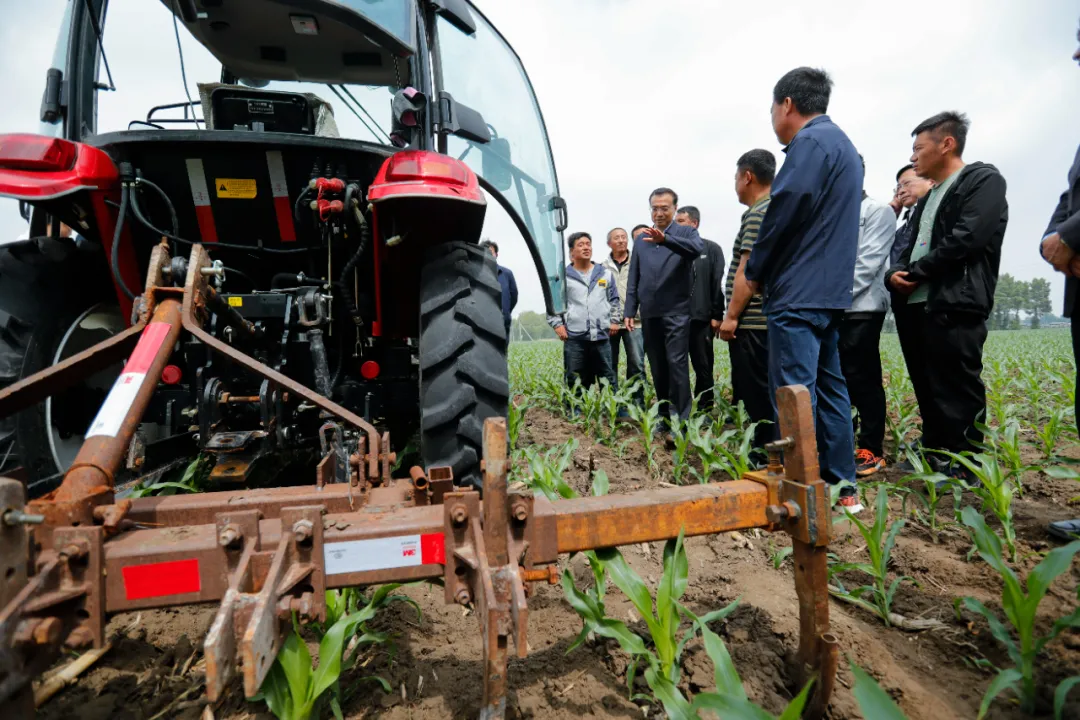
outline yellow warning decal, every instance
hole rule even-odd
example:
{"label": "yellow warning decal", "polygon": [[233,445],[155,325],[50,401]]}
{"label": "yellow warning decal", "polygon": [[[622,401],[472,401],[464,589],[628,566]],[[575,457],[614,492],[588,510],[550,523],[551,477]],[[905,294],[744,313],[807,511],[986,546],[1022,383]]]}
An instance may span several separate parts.
{"label": "yellow warning decal", "polygon": [[255,179],[216,178],[215,182],[216,192],[217,197],[221,198],[238,199],[252,199],[256,197],[257,193],[257,187]]}
{"label": "yellow warning decal", "polygon": [[228,298],[228,305],[232,307],[243,307],[243,298],[238,296],[232,296]]}

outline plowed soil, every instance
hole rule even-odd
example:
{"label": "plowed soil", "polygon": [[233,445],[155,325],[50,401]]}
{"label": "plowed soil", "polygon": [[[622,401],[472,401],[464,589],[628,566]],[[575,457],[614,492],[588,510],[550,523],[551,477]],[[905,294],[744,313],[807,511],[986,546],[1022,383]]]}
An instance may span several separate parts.
{"label": "plowed soil", "polygon": [[[894,610],[907,617],[940,620],[941,629],[916,633],[889,627],[862,609],[833,600],[829,612],[844,655],[871,673],[911,719],[973,718],[993,673],[980,664],[1010,665],[1003,648],[990,636],[984,620],[954,609],[954,599],[968,595],[1000,610],[1000,580],[982,561],[965,559],[972,544],[957,528],[947,528],[936,545],[925,530],[909,520],[894,551],[892,572],[913,578],[899,590]],[[776,570],[769,556],[789,541],[781,534],[749,533],[689,539],[690,585],[684,602],[700,614],[740,598],[740,608],[716,628],[725,639],[751,698],[777,714],[795,693],[792,655],[797,643],[798,614],[790,559]],[[46,704],[39,716],[52,720],[111,718],[137,720],[157,717],[194,718],[203,717],[201,642],[216,608],[208,606],[117,616],[109,624],[117,643],[86,675]],[[354,676],[381,675],[394,690],[388,695],[375,683],[363,684],[344,709],[346,718],[427,719],[476,718],[481,702],[481,645],[478,619],[459,606],[444,606],[441,588],[418,585],[406,590],[424,610],[422,620],[405,604],[394,605],[374,622],[376,627],[395,634],[394,649],[379,651]],[[557,587],[540,586],[530,601],[529,658],[510,661],[510,716],[528,718],[637,718],[661,714],[628,701],[625,680],[627,657],[615,646],[602,640],[565,652],[582,625]],[[568,479],[585,492],[591,467],[607,470],[613,494],[655,487],[658,480],[649,476],[638,440],[630,444],[622,457],[592,442],[564,420],[539,409],[530,410],[520,443],[558,444],[575,435],[580,442]],[[1052,544],[1044,524],[1080,513],[1066,501],[1080,492],[1078,484],[1029,472],[1025,497],[1015,502],[1022,571],[1027,571]],[[1049,646],[1037,671],[1042,712],[1048,716],[1054,686],[1065,677],[1080,674],[1080,632],[1072,630]],[[1039,610],[1042,630],[1076,606],[1080,562],[1075,562],[1052,588]],[[689,693],[713,688],[713,666],[698,644],[690,644],[683,658],[682,686]],[[843,659],[828,716],[837,720],[862,718],[851,692],[852,676]],[[632,566],[652,585],[660,576],[662,544],[623,548]],[[262,703],[245,701],[238,686],[213,712],[216,718],[269,718]],[[862,537],[845,522],[838,524],[832,550],[845,562],[865,559]],[[609,613],[633,623],[630,604],[613,588],[608,595]],[[1026,718],[1011,704],[999,700],[989,715],[993,718]],[[582,557],[567,561],[582,586],[592,578]],[[1079,698],[1066,707],[1066,718],[1080,718]],[[945,502],[940,518],[951,521],[951,502]],[[662,478],[671,462],[660,449]],[[893,516],[900,516],[900,500],[893,500]]]}

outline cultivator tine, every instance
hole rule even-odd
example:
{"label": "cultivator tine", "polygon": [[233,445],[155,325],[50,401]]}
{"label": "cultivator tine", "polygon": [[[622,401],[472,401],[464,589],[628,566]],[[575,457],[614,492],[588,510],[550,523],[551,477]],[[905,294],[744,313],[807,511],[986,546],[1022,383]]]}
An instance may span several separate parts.
{"label": "cultivator tine", "polygon": [[800,616],[800,639],[796,657],[802,675],[800,683],[815,681],[814,691],[804,713],[807,718],[819,718],[824,715],[833,689],[838,659],[838,645],[835,636],[830,633],[827,552],[831,526],[829,487],[820,479],[814,421],[809,393],[804,386],[780,388],[777,392],[778,414],[784,454],[784,477],[780,485],[780,506],[770,506],[770,516],[776,519],[792,537],[795,583]]}

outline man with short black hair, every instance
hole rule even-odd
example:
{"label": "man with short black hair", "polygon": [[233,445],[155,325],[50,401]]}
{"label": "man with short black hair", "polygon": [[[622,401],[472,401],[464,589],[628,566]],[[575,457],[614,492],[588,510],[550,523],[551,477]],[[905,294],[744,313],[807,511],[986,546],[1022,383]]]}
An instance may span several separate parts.
{"label": "man with short black hair", "polygon": [[772,127],[787,156],[773,184],[770,204],[744,272],[752,290],[763,288],[768,325],[770,393],[775,406],[775,391],[782,386],[803,385],[809,389],[814,406],[820,473],[827,482],[840,485],[839,503],[853,513],[861,510],[854,487],[855,470],[850,401],[841,370],[838,347],[840,326],[846,309],[850,308],[857,248],[863,174],[857,152],[848,137],[826,114],[833,82],[824,70],[802,67],[786,73],[773,88]]}
{"label": "man with short black hair", "polygon": [[[966,164],[962,158],[969,126],[967,117],[957,112],[942,112],[919,124],[914,131],[912,163],[917,174],[934,182],[934,186],[918,204],[911,221],[917,235],[885,277],[890,289],[907,297],[906,330],[900,339],[911,351],[904,353],[912,379],[922,376],[925,390],[919,404],[923,423],[922,447],[958,453],[974,449],[983,436],[974,424],[986,414],[985,389],[981,377],[983,349],[998,276],[1002,243],[1008,220],[1006,182],[994,166],[979,162]],[[956,477],[968,477],[961,468],[952,467],[947,470]]]}
{"label": "man with short black hair", "polygon": [[883,443],[885,432],[886,403],[880,354],[880,337],[889,303],[889,294],[884,285],[884,274],[889,266],[889,255],[896,231],[896,215],[888,204],[880,203],[868,196],[864,188],[860,209],[860,222],[851,306],[845,314],[840,329],[839,347],[841,366],[852,404],[857,412],[853,422],[856,431],[856,476],[869,477],[885,467]]}
{"label": "man with short black hair", "polygon": [[[497,272],[502,294],[501,303],[507,342],[509,342],[512,319],[511,313],[518,300],[518,290],[515,278],[511,270],[497,263]],[[497,261],[499,250],[498,245],[490,239],[484,239],[480,244],[480,248],[488,250]]]}
{"label": "man with short black hair", "polygon": [[683,420],[688,419],[691,407],[688,364],[691,269],[692,261],[702,253],[703,245],[697,230],[674,222],[678,201],[677,194],[669,188],[661,187],[651,193],[649,199],[654,227],[642,229],[635,239],[640,241],[632,255],[625,310],[626,329],[634,329],[634,318],[640,309],[645,348],[652,372],[657,398],[661,405],[661,417],[666,429],[670,430],[672,412]]}
{"label": "man with short black hair", "polygon": [[[613,369],[617,380],[618,376],[620,353],[620,345],[625,345],[627,362],[626,373],[627,382],[640,381],[635,400],[639,406],[644,406],[644,348],[641,328],[635,327],[634,331],[622,327],[611,336],[610,340]],[[620,299],[625,305],[631,258],[627,234],[624,228],[616,227],[607,233],[607,243],[612,253],[602,264],[615,276]],[[619,411],[620,416],[625,416],[626,409],[622,407]],[[634,319],[640,321],[640,317]]]}
{"label": "man with short black hair", "polygon": [[[692,278],[689,357],[695,376],[693,396],[698,398],[698,408],[708,413],[714,407],[714,341],[724,316],[725,304],[723,282],[725,259],[720,245],[701,237],[705,251],[691,264]],[[682,206],[676,213],[676,223],[700,230],[700,212],[696,206]]]}
{"label": "man with short black hair", "polygon": [[771,188],[775,174],[776,162],[772,152],[754,148],[738,158],[735,179],[735,189],[738,201],[746,207],[735,242],[726,281],[727,311],[719,332],[720,338],[728,343],[731,366],[732,404],[742,403],[752,422],[759,423],[755,431],[755,447],[759,449],[776,437],[774,414],[769,386],[768,338],[766,318],[762,310],[763,297],[751,289],[745,278],[745,268],[770,202]]}
{"label": "man with short black hair", "polygon": [[592,238],[587,232],[574,232],[567,239],[572,262],[566,267],[566,311],[561,315],[548,317],[548,321],[564,344],[564,362],[567,384],[572,388],[579,378],[584,389],[605,378],[613,388],[616,384],[615,372],[612,366],[610,340],[622,322],[622,308],[614,275],[605,266],[592,263]]}
{"label": "man with short black hair", "polygon": [[[1040,255],[1058,271],[1065,275],[1064,315],[1070,319],[1074,359],[1077,370],[1077,384],[1080,385],[1080,316],[1077,312],[1077,302],[1080,295],[1080,223],[1080,148],[1078,150],[1067,176],[1068,187],[1062,194],[1043,235],[1040,247]],[[1080,534],[1080,518],[1053,521],[1048,528],[1050,535],[1067,542]],[[1080,394],[1075,399],[1075,418],[1080,418]],[[1073,54],[1073,61],[1080,62],[1080,46]],[[1076,37],[1080,43],[1080,30]]]}

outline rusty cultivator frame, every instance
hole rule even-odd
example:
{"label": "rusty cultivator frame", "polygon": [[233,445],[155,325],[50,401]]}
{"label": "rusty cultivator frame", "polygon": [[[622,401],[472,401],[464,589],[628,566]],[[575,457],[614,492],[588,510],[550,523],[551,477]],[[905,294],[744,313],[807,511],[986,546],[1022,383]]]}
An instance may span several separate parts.
{"label": "rusty cultivator frame", "polygon": [[[770,467],[735,481],[561,501],[508,492],[506,421],[493,417],[484,425],[484,494],[457,488],[448,467],[412,468],[407,478],[391,478],[388,444],[369,423],[308,388],[223,344],[203,329],[208,312],[236,315],[208,283],[215,269],[200,246],[193,247],[185,287],[169,288],[161,279],[170,259],[164,245],[155,248],[137,322],[127,331],[0,392],[0,418],[33,405],[87,375],[127,356],[128,364],[104,406],[121,402],[112,433],[90,434],[58,490],[25,506],[19,482],[0,479],[0,573],[0,705],[8,718],[32,715],[31,681],[54,662],[62,647],[102,646],[107,618],[111,613],[214,601],[220,606],[204,642],[207,694],[217,701],[234,675],[242,675],[245,694],[255,695],[275,659],[293,612],[308,620],[324,618],[326,589],[398,581],[443,580],[446,603],[476,604],[485,661],[481,718],[504,717],[509,654],[525,657],[530,584],[557,581],[560,554],[645,542],[755,528],[786,532],[792,537],[801,629],[797,657],[805,679],[818,678],[808,716],[820,717],[828,702],[838,661],[836,639],[829,633],[826,551],[831,525],[827,486],[820,480],[810,399],[804,387],[779,390],[781,441],[770,448]],[[294,393],[322,409],[327,419],[362,430],[366,439],[350,458],[328,451],[310,485],[117,500],[113,481],[163,369],[182,331],[268,382],[276,393]],[[228,317],[235,327],[252,332],[241,316]]]}

